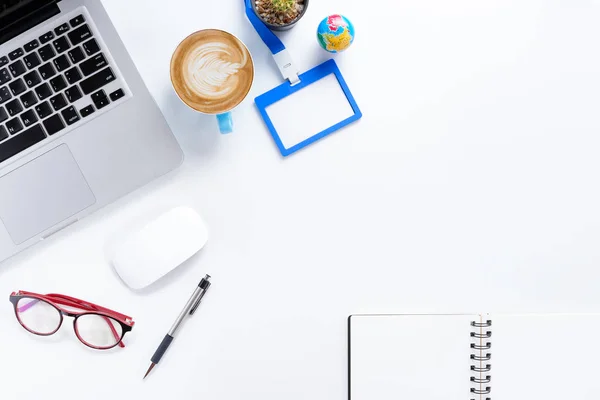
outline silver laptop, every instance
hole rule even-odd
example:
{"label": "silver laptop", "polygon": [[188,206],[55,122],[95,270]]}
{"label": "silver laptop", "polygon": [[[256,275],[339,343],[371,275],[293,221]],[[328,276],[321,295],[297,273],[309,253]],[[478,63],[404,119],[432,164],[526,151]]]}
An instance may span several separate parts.
{"label": "silver laptop", "polygon": [[174,169],[182,163],[182,152],[165,120],[147,89],[99,0],[0,0],[0,262],[14,254],[46,238],[135,189]]}

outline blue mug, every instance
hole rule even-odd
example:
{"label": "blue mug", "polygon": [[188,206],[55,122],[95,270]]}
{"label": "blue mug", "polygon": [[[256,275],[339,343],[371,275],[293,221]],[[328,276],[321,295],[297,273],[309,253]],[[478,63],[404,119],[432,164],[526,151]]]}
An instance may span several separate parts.
{"label": "blue mug", "polygon": [[245,99],[251,88],[254,78],[254,65],[250,52],[246,46],[240,39],[228,32],[216,29],[204,29],[191,34],[180,43],[173,54],[171,61],[171,80],[176,93],[183,102],[194,110],[204,114],[216,115],[220,132],[225,134],[233,132],[233,123],[231,111]]}

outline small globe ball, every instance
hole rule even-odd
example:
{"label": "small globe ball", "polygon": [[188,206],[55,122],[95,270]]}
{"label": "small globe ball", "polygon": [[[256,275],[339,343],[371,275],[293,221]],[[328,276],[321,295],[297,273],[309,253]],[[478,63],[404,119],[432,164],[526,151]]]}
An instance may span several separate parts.
{"label": "small globe ball", "polygon": [[349,19],[341,15],[330,15],[321,21],[317,30],[317,36],[320,46],[327,51],[333,53],[341,52],[350,47],[354,40],[355,34],[354,26]]}

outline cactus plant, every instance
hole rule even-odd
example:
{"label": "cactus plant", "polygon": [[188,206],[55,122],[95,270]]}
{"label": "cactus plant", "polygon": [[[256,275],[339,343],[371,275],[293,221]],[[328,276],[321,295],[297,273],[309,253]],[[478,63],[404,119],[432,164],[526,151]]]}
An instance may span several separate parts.
{"label": "cactus plant", "polygon": [[287,25],[293,22],[301,15],[305,5],[305,0],[253,0],[255,3],[257,14],[260,16],[262,20],[272,25],[282,26]]}
{"label": "cactus plant", "polygon": [[271,3],[274,10],[281,14],[287,15],[294,11],[295,11],[296,0],[271,0]]}

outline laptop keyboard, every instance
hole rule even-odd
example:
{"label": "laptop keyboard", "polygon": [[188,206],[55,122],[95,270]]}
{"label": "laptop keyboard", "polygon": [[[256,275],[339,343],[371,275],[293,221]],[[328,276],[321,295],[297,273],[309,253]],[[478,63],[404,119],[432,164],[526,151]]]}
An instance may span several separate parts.
{"label": "laptop keyboard", "polygon": [[123,81],[117,77],[115,65],[102,45],[101,38],[93,33],[89,16],[77,12],[76,15],[63,22],[57,22],[44,28],[41,35],[6,54],[0,54],[0,163],[12,158],[36,144],[80,125],[97,114],[106,107],[125,98],[128,91]]}

